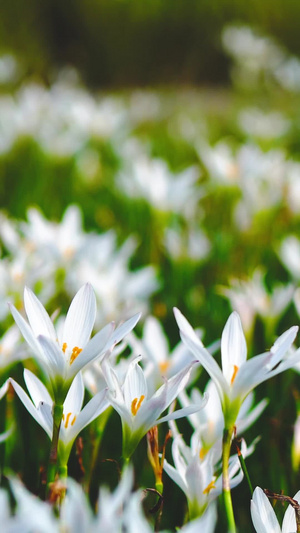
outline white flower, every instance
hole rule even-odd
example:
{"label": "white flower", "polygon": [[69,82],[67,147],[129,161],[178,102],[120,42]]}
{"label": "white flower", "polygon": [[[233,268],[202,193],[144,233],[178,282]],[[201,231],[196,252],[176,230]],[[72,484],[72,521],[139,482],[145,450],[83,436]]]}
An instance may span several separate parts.
{"label": "white flower", "polygon": [[164,383],[156,392],[153,396],[149,397],[147,383],[143,370],[138,364],[140,356],[130,363],[123,383],[121,384],[116,374],[108,361],[108,358],[104,358],[102,365],[104,375],[109,388],[108,397],[111,404],[119,414],[122,420],[123,440],[123,454],[125,458],[129,458],[132,454],[141,439],[147,432],[153,426],[163,422],[185,416],[202,408],[206,401],[199,405],[192,405],[186,408],[178,410],[163,417],[159,418],[163,412],[167,409],[187,383],[192,368],[195,362],[193,362]]}
{"label": "white flower", "polygon": [[[280,526],[272,506],[268,498],[260,487],[256,487],[253,493],[253,497],[251,501],[251,515],[254,527],[255,527],[256,533],[296,533],[297,529],[296,522],[295,511],[291,505],[289,505],[285,513],[282,525],[282,529]],[[299,502],[300,496],[300,490],[295,495],[293,499]]]}
{"label": "white flower", "polygon": [[108,324],[89,341],[94,324],[96,315],[96,304],[94,292],[90,284],[86,284],[76,294],[71,304],[66,317],[62,333],[62,338],[58,339],[54,326],[48,314],[42,304],[30,289],[26,287],[24,293],[24,303],[29,323],[29,326],[15,307],[11,305],[11,310],[15,320],[27,342],[44,367],[51,381],[56,403],[62,404],[69,387],[76,374],[89,363],[106,352],[124,337],[135,325],[140,315],[136,315],[114,330],[114,322]]}
{"label": "white flower", "polygon": [[14,516],[10,518],[9,525],[12,527],[7,529],[7,533],[20,531],[27,532],[32,532],[37,531],[41,533],[59,533],[59,529],[57,520],[53,512],[52,506],[48,503],[42,501],[27,490],[17,478],[10,479],[10,485],[17,504]]}
{"label": "white flower", "polygon": [[[203,515],[209,504],[221,494],[222,490],[222,477],[215,473],[220,470],[219,465],[221,457],[221,446],[216,445],[209,450],[203,457],[201,451],[201,443],[199,439],[199,432],[194,432],[191,439],[191,447],[187,446],[177,429],[175,423],[171,424],[172,433],[175,437],[172,444],[172,454],[174,465],[173,467],[165,458],[163,468],[171,478],[181,489],[187,497],[189,510],[190,520]],[[229,461],[229,477],[231,489],[243,480],[243,475],[237,455],[233,455]],[[245,443],[242,443],[244,457],[252,451],[252,447],[247,450]]]}
{"label": "white flower", "polygon": [[226,428],[234,425],[242,403],[251,390],[264,381],[285,370],[292,367],[299,361],[300,355],[299,350],[291,354],[288,352],[297,334],[298,327],[294,326],[281,335],[276,341],[269,351],[247,360],[247,348],[239,316],[235,311],[231,314],[224,328],[221,341],[221,348],[222,370],[212,356],[205,348],[184,316],[175,308],[174,312],[180,331],[181,337],[209,374],[215,383],[221,400]]}
{"label": "white flower", "polygon": [[[82,408],[84,396],[84,387],[81,372],[79,372],[74,379],[63,404],[63,415],[59,433],[58,452],[58,459],[62,465],[66,465],[74,440],[84,427],[85,427],[96,418],[110,405],[106,397],[106,390],[99,392]],[[53,401],[46,388],[40,380],[31,372],[27,368],[24,371],[24,379],[31,398],[31,400],[21,386],[11,378],[10,380],[18,396],[28,411],[47,433],[50,439],[52,439],[53,425],[53,418],[52,413]]]}
{"label": "white flower", "polygon": [[277,284],[272,288],[272,292],[268,292],[265,283],[265,273],[262,269],[258,268],[253,273],[253,277],[246,281],[242,281],[237,279],[231,279],[230,288],[222,288],[222,292],[229,300],[232,308],[239,313],[246,333],[252,330],[255,316],[257,314],[263,317],[264,321],[276,321],[291,302],[296,288],[291,284]]}

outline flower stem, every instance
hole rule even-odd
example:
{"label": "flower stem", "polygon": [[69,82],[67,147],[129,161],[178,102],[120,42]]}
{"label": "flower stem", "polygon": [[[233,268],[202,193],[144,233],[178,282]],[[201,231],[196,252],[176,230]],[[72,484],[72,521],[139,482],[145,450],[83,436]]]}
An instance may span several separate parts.
{"label": "flower stem", "polygon": [[234,442],[237,449],[237,452],[238,456],[241,466],[243,472],[247,481],[250,492],[250,496],[252,497],[253,491],[253,487],[245,461],[238,443],[237,439],[235,439]]}
{"label": "flower stem", "polygon": [[48,494],[50,491],[50,484],[54,482],[57,470],[57,459],[58,453],[57,453],[59,434],[61,422],[63,414],[63,405],[54,404],[53,409],[53,431],[50,452],[47,479],[47,488]]}
{"label": "flower stem", "polygon": [[224,429],[223,436],[223,441],[222,464],[223,486],[223,496],[225,508],[228,524],[228,533],[236,533],[236,529],[231,496],[229,477],[229,462],[231,442],[232,437],[234,430],[234,426]]}

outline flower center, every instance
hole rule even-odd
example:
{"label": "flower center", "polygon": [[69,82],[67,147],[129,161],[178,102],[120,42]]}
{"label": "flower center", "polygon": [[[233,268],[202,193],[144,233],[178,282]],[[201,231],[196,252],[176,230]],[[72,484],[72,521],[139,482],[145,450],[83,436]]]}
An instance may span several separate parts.
{"label": "flower center", "polygon": [[233,384],[236,377],[237,373],[239,369],[239,367],[237,365],[233,365],[233,372],[231,380],[231,385]]}
{"label": "flower center", "polygon": [[163,374],[167,372],[170,366],[170,362],[168,361],[162,361],[164,362],[160,362],[159,365],[160,372]]}
{"label": "flower center", "polygon": [[202,447],[199,452],[199,457],[201,461],[204,459],[208,451],[208,449],[204,447]]}
{"label": "flower center", "polygon": [[[69,424],[70,418],[72,414],[71,412],[66,415],[66,417],[63,413],[62,419],[64,423],[65,428],[67,429]],[[73,426],[76,420],[76,415],[74,415],[73,420],[71,422],[71,426]]]}
{"label": "flower center", "polygon": [[145,398],[144,394],[143,396],[142,394],[139,399],[137,398],[134,399],[131,404],[131,411],[134,416],[135,416],[140,408],[142,403]]}
{"label": "flower center", "polygon": [[[74,347],[72,350],[72,352],[70,358],[70,365],[72,364],[77,357],[82,351],[82,349],[77,347]],[[66,353],[67,347],[68,347],[66,342],[64,342],[62,346],[62,349],[63,353]]]}

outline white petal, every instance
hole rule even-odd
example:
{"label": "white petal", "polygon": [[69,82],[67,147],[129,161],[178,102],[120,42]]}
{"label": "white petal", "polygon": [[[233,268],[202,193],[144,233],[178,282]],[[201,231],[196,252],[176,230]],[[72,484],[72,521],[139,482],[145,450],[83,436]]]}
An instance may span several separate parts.
{"label": "white petal", "polygon": [[244,415],[244,416],[240,418],[241,410],[240,412],[236,424],[237,435],[244,433],[244,431],[254,423],[266,407],[268,405],[269,401],[268,399],[263,399],[249,412]]}
{"label": "white petal", "polygon": [[24,292],[24,302],[25,308],[29,323],[36,338],[39,335],[43,335],[50,338],[54,341],[56,341],[56,333],[52,322],[47,312],[44,307],[39,300],[31,290],[27,287],[25,287]]}
{"label": "white petal", "polygon": [[[282,533],[296,533],[297,529],[296,519],[295,512],[294,508],[290,505],[288,505],[288,507],[285,513],[282,525]],[[296,499],[298,498],[293,498]]]}
{"label": "white petal", "polygon": [[39,412],[35,407],[29,397],[25,392],[21,386],[11,378],[10,377],[10,381],[15,391],[19,397],[25,407],[38,424],[42,426],[44,430],[48,433],[48,434],[51,439],[51,435],[49,435],[48,431],[48,427],[44,424],[44,420],[41,417]]}
{"label": "white petal", "polygon": [[1,387],[0,390],[0,399],[4,398],[3,397],[6,393],[8,389],[9,383],[9,379],[7,379]]}
{"label": "white petal", "polygon": [[274,511],[267,497],[264,493],[261,488],[257,487],[256,488],[253,493],[253,498],[251,501],[251,514],[253,523],[257,533],[281,533],[281,529],[278,522]]}
{"label": "white petal", "polygon": [[119,342],[133,329],[140,318],[141,317],[141,313],[137,313],[132,317],[116,328],[109,339],[105,348],[105,352],[106,351],[110,349],[116,344]]}
{"label": "white petal", "polygon": [[164,469],[172,480],[178,485],[185,494],[188,492],[186,482],[185,480],[173,466],[169,464],[167,460],[165,458],[163,467]]}
{"label": "white petal", "polygon": [[123,389],[124,399],[128,410],[131,410],[132,401],[137,398],[138,401],[143,395],[147,399],[147,385],[143,370],[138,363],[139,357],[130,363],[124,382]]}
{"label": "white petal", "polygon": [[270,376],[270,372],[268,372],[266,366],[270,358],[270,353],[265,353],[256,356],[246,361],[246,362],[238,371],[232,387],[232,399],[239,397],[242,401],[252,389],[253,389],[260,383],[266,380]]}
{"label": "white petal", "polygon": [[273,345],[270,351],[272,357],[268,366],[270,370],[276,366],[282,359],[291,346],[297,334],[298,330],[298,326],[293,326],[279,337],[277,339]]}
{"label": "white petal", "polygon": [[53,423],[52,409],[50,405],[49,405],[44,402],[40,402],[39,406],[38,407],[38,412],[40,416],[43,426],[49,437],[52,439]]}
{"label": "white petal", "polygon": [[207,496],[203,492],[205,488],[204,483],[203,475],[199,458],[194,457],[188,466],[186,470],[186,483],[187,481],[189,499],[193,500],[197,500],[199,507],[205,505],[206,499],[207,501]]}
{"label": "white petal", "polygon": [[84,368],[88,364],[99,357],[104,353],[105,353],[107,344],[113,332],[114,328],[114,322],[108,324],[97,333],[88,343],[71,365],[69,369],[69,377],[76,375],[78,371]]}
{"label": "white petal", "polygon": [[231,380],[234,373],[234,367],[240,368],[246,361],[247,355],[247,349],[246,342],[241,323],[240,318],[237,312],[233,312],[227,321],[222,334],[221,345],[222,369],[226,380],[229,385],[231,384]]}
{"label": "white petal", "polygon": [[32,400],[36,407],[38,407],[39,403],[43,401],[52,406],[53,401],[48,391],[42,382],[30,371],[28,369],[24,369],[24,379],[28,390]]}
{"label": "white petal", "polygon": [[24,338],[29,345],[33,351],[36,356],[42,357],[41,350],[40,346],[36,338],[33,333],[31,328],[21,315],[17,310],[12,304],[8,304],[14,319],[22,334]]}
{"label": "white petal", "polygon": [[206,406],[207,400],[205,399],[202,404],[198,405],[194,404],[192,404],[187,407],[182,408],[175,411],[161,418],[157,421],[157,425],[163,422],[185,417],[190,415],[200,410]]}
{"label": "white petal", "polygon": [[75,377],[70,387],[64,402],[64,413],[70,413],[76,414],[80,412],[82,407],[84,396],[84,385],[82,376],[80,371]]}
{"label": "white petal", "polygon": [[90,423],[108,408],[110,404],[106,396],[108,391],[104,390],[98,393],[91,399],[77,416],[73,426],[69,426],[69,428],[66,435],[68,442],[71,442],[82,430],[85,427]]}
{"label": "white petal", "polygon": [[53,379],[57,375],[65,378],[65,362],[64,355],[62,351],[58,346],[58,345],[48,338],[43,336],[39,336],[38,339],[44,354],[46,361],[47,359],[50,374]]}
{"label": "white petal", "polygon": [[146,319],[143,332],[143,338],[145,345],[147,349],[150,353],[151,358],[154,358],[158,362],[166,360],[168,356],[169,350],[165,334],[161,325],[159,321],[151,316]]}
{"label": "white petal", "polygon": [[13,432],[15,428],[14,423],[8,430],[0,434],[0,443],[1,443],[8,439]]}
{"label": "white petal", "polygon": [[67,314],[64,326],[62,340],[71,349],[77,347],[82,349],[86,345],[90,338],[94,326],[96,315],[96,300],[94,292],[90,284],[88,282],[79,290],[72,301]]}
{"label": "white petal", "polygon": [[182,340],[197,358],[201,364],[203,366],[215,383],[222,403],[224,399],[224,393],[229,396],[229,387],[227,381],[226,381],[220,368],[210,353],[205,349],[188,322],[178,309],[174,308],[175,317],[179,327]]}
{"label": "white petal", "polygon": [[166,383],[156,392],[154,396],[159,396],[161,391],[163,387],[166,387],[167,392],[166,397],[166,403],[165,408],[167,408],[180,393],[187,384],[190,376],[191,371],[194,365],[198,361],[194,361],[187,366],[170,379],[166,381]]}

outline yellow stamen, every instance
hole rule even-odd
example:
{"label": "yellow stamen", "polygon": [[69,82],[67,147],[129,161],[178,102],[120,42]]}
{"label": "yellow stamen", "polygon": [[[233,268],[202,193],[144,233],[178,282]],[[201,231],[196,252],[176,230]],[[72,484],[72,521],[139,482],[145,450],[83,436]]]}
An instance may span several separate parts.
{"label": "yellow stamen", "polygon": [[82,351],[83,350],[77,347],[75,347],[72,349],[72,353],[70,359],[70,364],[72,364],[77,357]]}
{"label": "yellow stamen", "polygon": [[131,404],[131,411],[134,416],[136,415],[138,411],[141,406],[142,403],[146,396],[142,395],[141,396],[139,399],[137,398],[134,399]]}
{"label": "yellow stamen", "polygon": [[[72,413],[68,413],[66,417],[65,426],[66,430],[67,428],[69,423],[69,419],[70,419]],[[63,419],[64,421],[64,416]]]}
{"label": "yellow stamen", "polygon": [[72,427],[73,426],[76,420],[76,416],[75,414],[71,423]]}
{"label": "yellow stamen", "polygon": [[234,368],[231,380],[231,385],[232,385],[236,377],[237,373],[239,369],[240,368],[236,365],[233,365],[233,369]]}
{"label": "yellow stamen", "polygon": [[65,353],[67,348],[67,344],[68,343],[64,342],[62,348],[63,353]]}
{"label": "yellow stamen", "polygon": [[215,488],[215,480],[212,480],[208,485],[203,491],[203,494],[209,494],[210,491],[214,488]]}
{"label": "yellow stamen", "polygon": [[168,370],[170,366],[170,362],[168,361],[164,361],[159,363],[159,367],[161,374],[165,374]]}
{"label": "yellow stamen", "polygon": [[201,461],[203,460],[206,455],[208,450],[204,448],[201,448],[199,452],[199,456]]}

